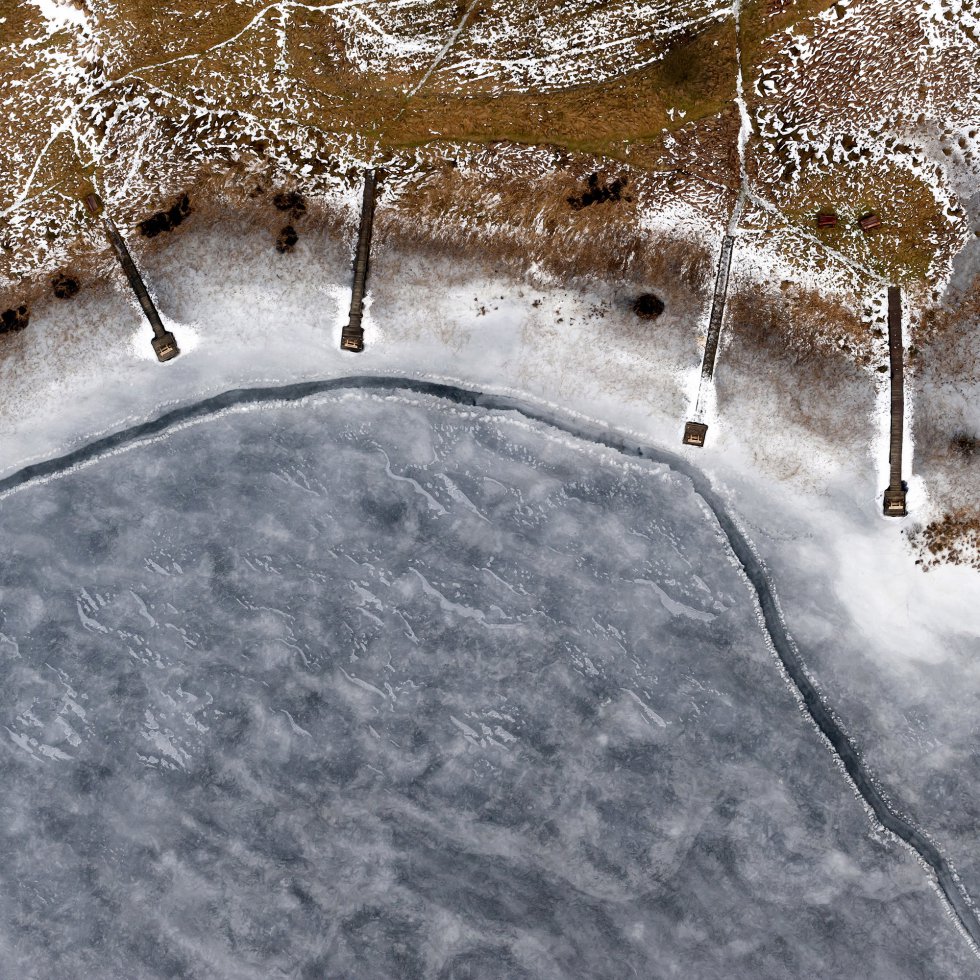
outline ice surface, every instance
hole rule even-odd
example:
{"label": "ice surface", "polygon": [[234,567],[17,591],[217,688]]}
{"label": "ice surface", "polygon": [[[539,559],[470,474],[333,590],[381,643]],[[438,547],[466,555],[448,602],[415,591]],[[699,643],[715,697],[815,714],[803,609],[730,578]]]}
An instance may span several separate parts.
{"label": "ice surface", "polygon": [[686,481],[659,466],[634,464],[507,415],[449,407],[429,399],[351,394],[214,418],[0,500],[5,557],[0,569],[0,716],[4,791],[0,799],[0,975],[48,977],[699,977],[967,977],[977,965],[907,851],[879,837],[776,671],[747,592],[713,523]]}
{"label": "ice surface", "polygon": [[761,497],[743,492],[738,499],[778,587],[782,609],[792,635],[804,650],[808,665],[875,774],[899,807],[940,842],[975,901],[980,893],[980,855],[977,850],[977,828],[980,817],[980,760],[977,751],[976,706],[980,697],[980,625],[978,576],[974,570],[946,565],[924,574],[913,567],[903,537],[868,521],[861,511],[845,504],[844,492],[833,484],[809,500],[810,520],[807,525],[774,494]]}

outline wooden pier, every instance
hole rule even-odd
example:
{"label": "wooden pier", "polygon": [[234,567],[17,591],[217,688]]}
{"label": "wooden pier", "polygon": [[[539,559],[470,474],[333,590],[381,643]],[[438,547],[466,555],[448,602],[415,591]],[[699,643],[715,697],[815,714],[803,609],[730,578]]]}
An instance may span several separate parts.
{"label": "wooden pier", "polygon": [[718,265],[707,336],[695,409],[695,418],[685,425],[683,444],[702,448],[706,437],[707,425],[702,422],[706,389],[712,380],[724,315],[732,254],[735,241],[734,236],[726,234],[723,239]]}
{"label": "wooden pier", "polygon": [[364,186],[358,240],[354,264],[354,276],[349,321],[342,331],[340,349],[353,352],[361,352],[364,347],[362,320],[363,312],[363,304],[369,267],[370,251],[376,198],[377,176],[373,170],[366,173]]}
{"label": "wooden pier", "polygon": [[890,396],[889,485],[884,494],[883,511],[886,516],[904,517],[907,513],[906,501],[907,485],[902,479],[902,467],[904,420],[904,357],[901,316],[901,290],[897,287],[888,287],[888,332],[890,367]]}
{"label": "wooden pier", "polygon": [[101,218],[105,231],[121,265],[131,288],[136,296],[153,331],[152,347],[159,361],[164,362],[174,358],[180,353],[173,332],[167,331],[149,295],[142,277],[133,260],[126,244],[110,217],[105,213],[103,203],[97,194],[92,193],[86,197],[85,204],[90,213]]}

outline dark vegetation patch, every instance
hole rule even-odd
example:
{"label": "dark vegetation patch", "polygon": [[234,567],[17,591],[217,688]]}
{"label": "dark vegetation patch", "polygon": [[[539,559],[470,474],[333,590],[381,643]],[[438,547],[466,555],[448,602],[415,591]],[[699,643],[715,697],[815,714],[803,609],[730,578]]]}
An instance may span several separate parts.
{"label": "dark vegetation patch", "polygon": [[139,223],[138,230],[145,237],[152,238],[160,234],[171,230],[181,224],[191,212],[189,196],[185,193],[167,210],[157,212],[149,218]]}
{"label": "dark vegetation patch", "polygon": [[660,74],[666,86],[676,89],[701,89],[705,87],[703,58],[699,56],[698,48],[692,43],[693,37],[678,39],[660,63]]}
{"label": "dark vegetation patch", "polygon": [[705,115],[705,109],[712,103],[721,103],[734,97],[732,86],[735,73],[733,35],[729,26],[719,24],[715,29],[682,35],[673,40],[667,53],[657,65],[658,89],[664,96],[664,103],[685,110],[691,118]]}
{"label": "dark vegetation patch", "polygon": [[[623,192],[628,183],[628,178],[624,177],[617,178],[611,182],[600,182],[600,176],[594,172],[587,178],[587,189],[578,196],[572,195],[567,198],[569,204],[575,210],[579,210],[597,203],[617,202],[623,199]],[[631,201],[632,197],[626,197],[626,201]]]}
{"label": "dark vegetation patch", "polygon": [[665,308],[665,304],[659,297],[652,293],[644,293],[637,297],[633,304],[633,311],[639,317],[645,319],[655,319],[663,313]]}
{"label": "dark vegetation patch", "polygon": [[59,273],[51,279],[52,287],[55,297],[65,300],[70,299],[78,293],[80,288],[79,282],[74,278],[64,273]]}
{"label": "dark vegetation patch", "polygon": [[975,457],[978,451],[978,440],[975,433],[963,431],[959,431],[953,435],[950,441],[950,447],[954,456],[964,460],[969,460]]}
{"label": "dark vegetation patch", "polygon": [[11,332],[21,331],[26,328],[29,322],[30,314],[28,306],[25,303],[17,307],[5,310],[0,316],[0,334]]}
{"label": "dark vegetation patch", "polygon": [[273,199],[273,204],[276,209],[282,212],[288,212],[295,219],[306,212],[306,206],[305,201],[302,195],[295,191],[280,192],[275,195]]}
{"label": "dark vegetation patch", "polygon": [[276,240],[275,246],[277,251],[284,254],[292,251],[298,241],[298,236],[296,231],[292,225],[286,225],[280,232]]}

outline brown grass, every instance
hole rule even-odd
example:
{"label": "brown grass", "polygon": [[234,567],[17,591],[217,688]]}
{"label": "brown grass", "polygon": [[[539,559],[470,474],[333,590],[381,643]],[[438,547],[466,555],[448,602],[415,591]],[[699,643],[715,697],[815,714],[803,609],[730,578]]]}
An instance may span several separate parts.
{"label": "brown grass", "polygon": [[[645,197],[662,189],[655,179],[636,170],[592,157],[565,154],[558,169],[548,165],[546,153],[528,151],[521,169],[500,167],[507,159],[507,148],[488,148],[479,160],[457,168],[442,166],[421,181],[405,187],[391,205],[379,208],[376,227],[380,243],[387,241],[439,254],[460,255],[523,277],[533,265],[563,281],[595,279],[654,284],[661,290],[677,289],[675,299],[693,310],[691,296],[703,294],[711,274],[711,258],[704,249],[679,236],[650,237],[638,229],[638,207]],[[582,192],[592,171],[606,180],[626,178],[625,198],[575,210],[567,199]],[[498,166],[487,166],[495,157]]]}
{"label": "brown grass", "polygon": [[[503,140],[527,144],[555,144],[577,151],[603,153],[625,142],[641,142],[661,138],[663,129],[679,129],[685,122],[669,118],[667,108],[685,109],[688,120],[715,115],[734,97],[735,68],[733,34],[717,28],[679,44],[663,61],[599,84],[545,92],[464,93],[458,89],[441,90],[436,84],[422,91],[406,104],[404,114],[383,124],[380,138],[383,145],[399,148],[439,139],[464,142]],[[711,47],[719,38],[726,43]]]}
{"label": "brown grass", "polygon": [[806,35],[812,33],[813,17],[834,5],[837,0],[744,0],[741,7],[740,26],[740,36],[742,55],[747,74],[751,74],[751,68],[770,56],[772,49],[771,38],[787,30]]}
{"label": "brown grass", "polygon": [[627,160],[634,166],[651,170],[669,170],[682,171],[704,179],[722,184],[737,191],[740,185],[740,174],[737,144],[740,121],[737,106],[731,103],[716,113],[685,124],[669,133],[669,139],[662,136],[654,139],[625,141],[620,147],[612,143],[606,150],[607,154]]}
{"label": "brown grass", "polygon": [[730,294],[716,376],[720,408],[723,413],[728,400],[751,400],[752,385],[762,385],[778,399],[780,417],[770,421],[778,430],[783,419],[846,451],[861,451],[867,443],[867,433],[864,424],[850,425],[847,420],[866,416],[872,387],[858,363],[863,329],[859,318],[850,306],[795,287],[784,292],[764,285],[742,286],[735,284]]}
{"label": "brown grass", "polygon": [[942,518],[931,522],[922,529],[909,533],[910,543],[922,553],[917,563],[928,569],[943,564],[958,564],[980,569],[980,508],[975,505],[945,513]]}
{"label": "brown grass", "polygon": [[839,362],[842,357],[862,365],[870,352],[870,339],[867,329],[855,307],[844,297],[832,297],[785,282],[779,291],[762,285],[737,288],[728,299],[729,319],[741,341],[760,350],[777,349],[795,366],[808,369]]}
{"label": "brown grass", "polygon": [[[906,170],[887,162],[863,161],[859,164],[815,163],[808,165],[798,183],[780,182],[771,175],[767,179],[774,187],[773,199],[788,221],[815,234],[829,245],[892,282],[924,282],[937,254],[951,250],[958,234],[946,219],[932,192],[925,183]],[[839,215],[838,228],[817,231],[814,224],[816,213],[827,209]],[[861,232],[856,223],[858,218],[868,212],[877,212],[883,221],[881,227],[869,233]]]}
{"label": "brown grass", "polygon": [[978,275],[964,295],[954,297],[951,302],[930,305],[924,312],[916,339],[919,344],[938,342],[958,333],[971,332],[976,324],[980,323],[980,275]]}
{"label": "brown grass", "polygon": [[116,62],[114,75],[118,77],[138,67],[184,55],[198,53],[235,35],[267,4],[264,0],[209,0],[208,4],[193,0],[172,0],[166,4],[148,3],[144,0],[115,0],[110,4],[99,4],[99,24],[117,42],[122,61]]}

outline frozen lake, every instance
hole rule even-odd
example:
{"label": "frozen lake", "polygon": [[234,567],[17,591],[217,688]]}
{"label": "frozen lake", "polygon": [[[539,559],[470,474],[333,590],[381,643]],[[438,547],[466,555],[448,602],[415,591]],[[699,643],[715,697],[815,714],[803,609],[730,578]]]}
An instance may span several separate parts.
{"label": "frozen lake", "polygon": [[504,413],[447,406],[434,398],[351,393],[220,415],[0,500],[0,745],[0,975],[29,977],[594,978],[965,977],[977,964],[910,853],[879,836],[784,682],[725,541],[688,481],[659,465],[631,461]]}

